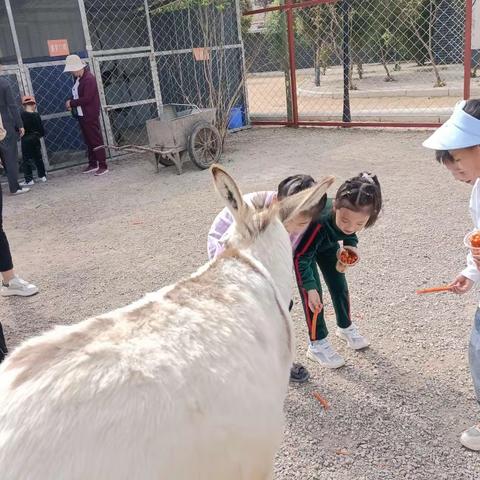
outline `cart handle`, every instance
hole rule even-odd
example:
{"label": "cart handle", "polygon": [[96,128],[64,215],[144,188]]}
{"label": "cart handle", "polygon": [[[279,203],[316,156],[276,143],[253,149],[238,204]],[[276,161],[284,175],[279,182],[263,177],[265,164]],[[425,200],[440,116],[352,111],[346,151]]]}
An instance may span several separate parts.
{"label": "cart handle", "polygon": [[163,104],[162,107],[167,105],[182,106],[192,107],[198,110],[198,111],[202,110],[196,104],[192,104],[174,103],[170,103],[166,104]]}
{"label": "cart handle", "polygon": [[126,151],[132,153],[149,152],[157,154],[164,155],[174,153],[175,149],[171,147],[167,149],[159,149],[136,145],[131,145],[117,146],[111,145],[105,144],[107,145],[102,145],[94,148],[93,150],[96,151],[100,149],[110,149],[118,151]]}

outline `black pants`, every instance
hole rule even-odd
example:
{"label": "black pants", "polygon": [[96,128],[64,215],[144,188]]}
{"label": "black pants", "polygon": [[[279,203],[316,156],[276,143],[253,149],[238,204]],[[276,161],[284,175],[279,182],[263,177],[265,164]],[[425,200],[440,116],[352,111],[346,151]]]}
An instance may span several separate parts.
{"label": "black pants", "polygon": [[[336,270],[337,256],[338,245],[330,250],[319,252],[316,258],[316,262],[324,278],[326,284],[329,290],[336,315],[337,325],[342,328],[348,328],[351,324],[349,292],[345,274],[341,273]],[[310,340],[322,340],[328,336],[328,331],[324,316],[324,308],[319,312],[315,326],[313,320],[314,314],[308,306],[307,291],[302,287],[301,280],[297,273],[297,281],[309,332]],[[317,285],[316,288],[323,304],[322,288],[318,271],[315,267],[314,269],[314,277]]]}
{"label": "black pants", "polygon": [[18,145],[17,147],[18,136],[14,129],[7,128],[7,135],[5,139],[0,142],[0,156],[7,174],[10,192],[14,193],[21,188],[18,183],[19,166],[18,161]]}
{"label": "black pants", "polygon": [[8,242],[5,232],[3,230],[3,220],[2,213],[3,199],[2,190],[0,184],[0,272],[5,272],[13,269],[12,259]]}
{"label": "black pants", "polygon": [[[2,195],[1,184],[0,186],[0,272],[4,272],[12,269],[13,265],[10,251],[8,241],[5,234],[3,230],[2,221]],[[7,349],[1,323],[0,324],[0,362],[3,360],[7,352]]]}
{"label": "black pants", "polygon": [[36,167],[38,176],[40,178],[45,177],[46,173],[41,151],[41,146],[40,139],[36,136],[24,136],[22,139],[22,154],[23,160],[22,169],[25,177],[25,181],[29,182],[33,180],[33,173],[32,169],[33,165]]}
{"label": "black pants", "polygon": [[3,332],[2,324],[0,322],[0,363],[3,361],[8,351],[5,340]]}

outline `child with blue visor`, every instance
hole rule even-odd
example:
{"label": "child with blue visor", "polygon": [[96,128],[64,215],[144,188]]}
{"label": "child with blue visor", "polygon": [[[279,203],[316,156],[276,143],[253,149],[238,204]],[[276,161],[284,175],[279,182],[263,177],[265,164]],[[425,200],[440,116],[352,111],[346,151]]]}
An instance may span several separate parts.
{"label": "child with blue visor", "polygon": [[[449,120],[433,133],[422,145],[436,151],[436,159],[448,169],[456,180],[473,185],[470,201],[470,212],[476,229],[480,230],[480,100],[470,100],[458,102]],[[480,304],[476,312],[469,345],[469,363],[477,400],[480,404]],[[480,255],[473,254],[471,250],[467,257],[467,267],[450,283],[451,291],[457,294],[463,294],[469,291],[480,279]],[[472,450],[480,451],[480,423],[462,432],[460,440],[465,447]]]}

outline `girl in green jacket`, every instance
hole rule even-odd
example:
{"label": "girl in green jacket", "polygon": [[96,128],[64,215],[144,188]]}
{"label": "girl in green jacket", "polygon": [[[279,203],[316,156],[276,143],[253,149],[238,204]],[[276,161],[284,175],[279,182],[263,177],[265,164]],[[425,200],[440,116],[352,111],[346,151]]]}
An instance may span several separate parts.
{"label": "girl in green jacket", "polygon": [[[351,320],[348,287],[345,274],[337,266],[338,258],[344,249],[354,251],[354,256],[358,257],[357,247],[358,239],[356,233],[375,224],[382,206],[381,188],[377,177],[365,171],[341,184],[334,200],[328,199],[327,204],[319,219],[311,224],[296,249],[294,260],[296,276],[309,331],[310,341],[307,357],[329,368],[338,368],[344,365],[345,361],[333,348],[327,338],[328,332],[325,322],[323,307],[322,289],[317,264],[330,292],[337,320],[337,336],[346,341],[349,347],[358,350],[369,347],[369,341],[359,333],[358,329]],[[313,315],[316,309],[319,315]]]}

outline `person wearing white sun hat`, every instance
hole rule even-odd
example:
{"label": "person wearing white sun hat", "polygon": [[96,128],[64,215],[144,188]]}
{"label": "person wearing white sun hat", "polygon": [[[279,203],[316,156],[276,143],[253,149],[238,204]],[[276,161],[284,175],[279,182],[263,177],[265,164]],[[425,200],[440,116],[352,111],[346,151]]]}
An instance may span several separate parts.
{"label": "person wearing white sun hat", "polygon": [[[480,230],[480,100],[471,100],[458,102],[451,117],[427,139],[422,145],[436,151],[436,159],[448,169],[456,180],[473,185],[470,201],[470,211],[476,230]],[[469,362],[471,374],[478,402],[480,403],[480,304],[477,308],[469,342]],[[476,283],[480,282],[480,255],[476,255],[474,251],[470,250],[467,256],[467,266],[450,284],[452,293],[461,294],[468,292]],[[461,443],[468,449],[480,451],[480,423],[464,431],[460,438]]]}
{"label": "person wearing white sun hat", "polygon": [[89,163],[82,173],[95,173],[95,176],[99,176],[109,172],[106,161],[106,153],[104,148],[96,149],[104,144],[103,138],[100,126],[100,98],[97,85],[96,80],[92,73],[88,70],[87,66],[78,55],[69,55],[66,59],[66,63],[64,72],[72,74],[75,79],[74,85],[72,89],[72,97],[66,101],[66,109],[71,112],[78,119],[83,138],[87,146],[88,158]]}

